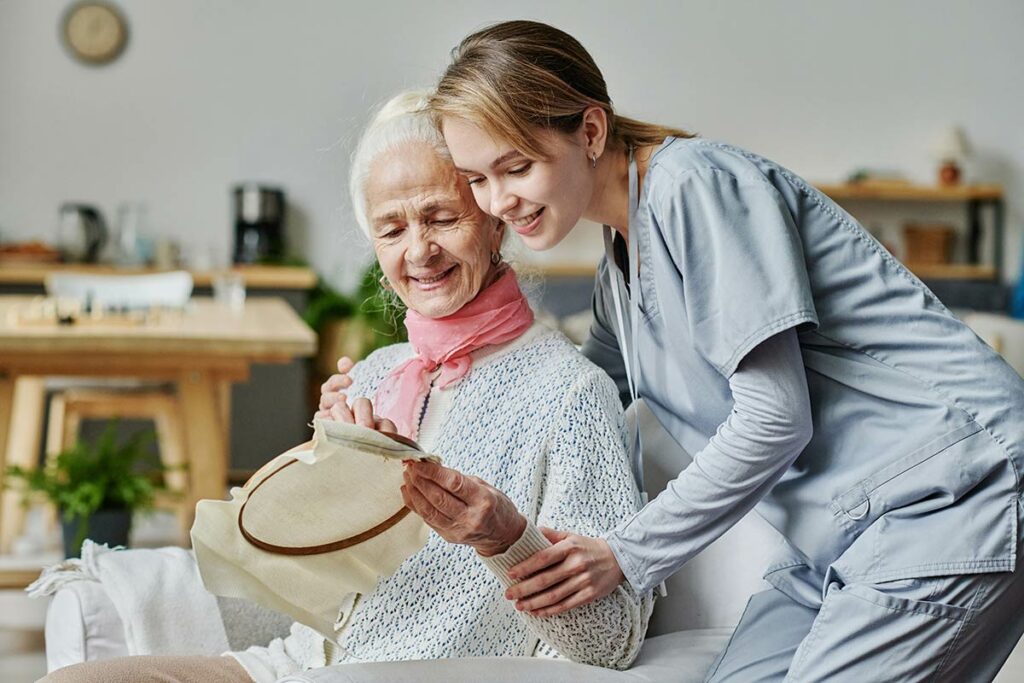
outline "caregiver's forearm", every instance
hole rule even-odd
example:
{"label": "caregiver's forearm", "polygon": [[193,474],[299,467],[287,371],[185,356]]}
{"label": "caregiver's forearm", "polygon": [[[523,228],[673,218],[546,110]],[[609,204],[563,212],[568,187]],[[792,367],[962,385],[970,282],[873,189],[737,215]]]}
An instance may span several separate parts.
{"label": "caregiver's forearm", "polygon": [[812,432],[806,377],[796,332],[792,328],[763,342],[746,356],[728,382],[734,399],[734,409],[703,450],[694,456],[693,461],[654,501],[606,537],[629,583],[640,592],[652,589],[737,522],[766,494],[805,447]]}

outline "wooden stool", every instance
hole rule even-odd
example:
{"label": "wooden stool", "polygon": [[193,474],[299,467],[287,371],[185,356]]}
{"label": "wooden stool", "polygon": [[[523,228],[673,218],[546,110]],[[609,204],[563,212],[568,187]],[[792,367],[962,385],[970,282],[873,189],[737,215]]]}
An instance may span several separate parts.
{"label": "wooden stool", "polygon": [[[10,425],[10,434],[0,434],[0,445],[6,440],[6,449],[0,449],[0,553],[10,552],[12,543],[24,527],[26,510],[21,501],[21,492],[14,490],[4,489],[5,479],[4,473],[7,466],[17,465],[27,469],[36,468],[41,436],[43,429],[43,411],[45,404],[45,384],[41,377],[23,376],[16,379],[0,376],[0,432],[6,431]],[[10,395],[12,400],[3,400]]]}
{"label": "wooden stool", "polygon": [[180,405],[176,396],[167,391],[116,391],[97,389],[73,389],[56,394],[51,398],[46,444],[47,466],[51,464],[60,452],[71,447],[77,439],[82,420],[92,418],[141,418],[154,420],[161,462],[168,470],[163,473],[168,494],[158,495],[157,507],[173,510],[178,518],[181,531],[180,541],[186,544],[192,520],[189,478]]}

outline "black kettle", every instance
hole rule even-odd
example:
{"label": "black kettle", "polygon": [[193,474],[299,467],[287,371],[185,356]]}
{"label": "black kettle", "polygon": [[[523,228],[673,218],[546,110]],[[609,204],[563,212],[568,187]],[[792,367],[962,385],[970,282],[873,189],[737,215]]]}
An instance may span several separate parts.
{"label": "black kettle", "polygon": [[59,237],[60,247],[66,261],[78,261],[86,263],[97,263],[100,252],[107,240],[108,232],[106,223],[101,212],[95,206],[76,203],[63,203],[60,208],[60,233]]}

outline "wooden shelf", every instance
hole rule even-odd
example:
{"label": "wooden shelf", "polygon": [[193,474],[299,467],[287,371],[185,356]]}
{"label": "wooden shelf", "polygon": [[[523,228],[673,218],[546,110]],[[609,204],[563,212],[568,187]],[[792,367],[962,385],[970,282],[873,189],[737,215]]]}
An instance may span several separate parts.
{"label": "wooden shelf", "polygon": [[918,277],[924,280],[934,279],[957,280],[980,280],[995,281],[997,277],[995,266],[972,264],[917,264],[910,262],[904,265]]}
{"label": "wooden shelf", "polygon": [[[145,274],[162,272],[154,268],[120,268],[104,265],[70,264],[41,264],[7,263],[0,262],[0,284],[42,285],[47,275],[53,272],[70,272],[90,274]],[[316,274],[310,268],[294,266],[238,265],[231,269],[243,275],[247,287],[258,289],[311,289],[316,283]],[[191,271],[196,286],[203,287],[210,286],[215,275],[214,271]]]}
{"label": "wooden shelf", "polygon": [[976,200],[989,201],[1003,199],[1003,188],[998,185],[975,185],[931,186],[897,182],[875,183],[869,181],[861,183],[829,184],[818,184],[815,188],[835,200],[931,201],[942,201],[959,202]]}
{"label": "wooden shelf", "polygon": [[[969,202],[969,226],[973,234],[980,234],[978,204],[989,203],[995,206],[995,231],[996,253],[993,260],[997,264],[1001,261],[1003,187],[993,184],[983,184],[944,186],[931,186],[898,181],[886,182],[867,181],[859,183],[831,184],[817,184],[816,188],[836,201],[853,200],[924,202]],[[920,278],[928,280],[975,281],[999,282],[999,268],[995,265],[973,264],[938,264],[908,263],[907,267]],[[592,278],[596,271],[596,263],[554,263],[525,264],[524,270],[546,277],[561,278]]]}

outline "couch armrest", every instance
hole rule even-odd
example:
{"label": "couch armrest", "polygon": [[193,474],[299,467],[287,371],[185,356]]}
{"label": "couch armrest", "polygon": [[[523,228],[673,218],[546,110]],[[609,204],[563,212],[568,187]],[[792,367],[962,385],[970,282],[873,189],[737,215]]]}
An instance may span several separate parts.
{"label": "couch armrest", "polygon": [[74,581],[57,591],[48,607],[45,626],[47,672],[73,664],[128,655],[123,625],[113,604],[100,583],[93,581]]}

